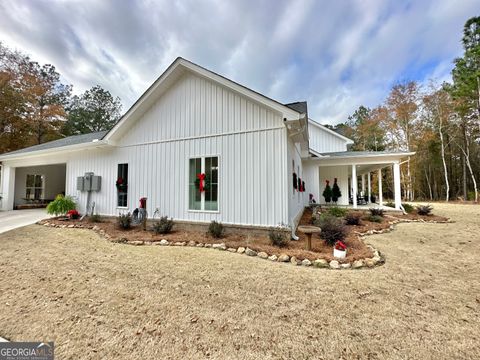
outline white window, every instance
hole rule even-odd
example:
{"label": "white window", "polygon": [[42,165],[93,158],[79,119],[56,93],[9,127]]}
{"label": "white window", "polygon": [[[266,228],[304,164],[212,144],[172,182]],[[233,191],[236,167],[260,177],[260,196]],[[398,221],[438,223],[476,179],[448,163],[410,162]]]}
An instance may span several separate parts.
{"label": "white window", "polygon": [[28,174],[26,177],[26,194],[25,198],[28,200],[43,200],[44,198],[44,185],[45,179],[43,175],[38,175]]}
{"label": "white window", "polygon": [[218,209],[218,157],[199,157],[189,159],[189,210],[217,211]]}
{"label": "white window", "polygon": [[127,162],[122,164],[118,164],[117,177],[116,185],[117,189],[117,207],[128,207],[128,166]]}

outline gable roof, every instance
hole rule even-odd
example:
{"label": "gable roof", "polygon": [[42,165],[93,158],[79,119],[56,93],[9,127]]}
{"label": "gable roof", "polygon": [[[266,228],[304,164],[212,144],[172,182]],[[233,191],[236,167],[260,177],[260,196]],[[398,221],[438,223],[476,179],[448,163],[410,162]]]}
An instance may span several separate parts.
{"label": "gable roof", "polygon": [[104,137],[108,131],[101,131],[85,134],[75,135],[52,141],[32,146],[25,148],[2,154],[0,154],[0,159],[6,157],[13,157],[19,155],[27,154],[33,152],[46,152],[53,149],[69,147],[77,145],[86,144],[98,141]]}
{"label": "gable roof", "polygon": [[108,142],[114,142],[122,136],[128,129],[130,125],[140,118],[142,114],[152,106],[156,100],[186,72],[190,72],[218,83],[257,102],[269,107],[281,113],[284,118],[288,120],[300,120],[303,114],[292,108],[233,81],[212,71],[206,69],[183,58],[178,57],[160,76],[140,97],[130,108],[107,134],[102,139]]}
{"label": "gable roof", "polygon": [[344,136],[333,130],[332,130],[325,126],[320,124],[317,122],[309,118],[309,124],[311,124],[315,126],[320,129],[325,131],[332,135],[333,135],[343,140],[348,144],[352,144],[355,142],[354,141]]}

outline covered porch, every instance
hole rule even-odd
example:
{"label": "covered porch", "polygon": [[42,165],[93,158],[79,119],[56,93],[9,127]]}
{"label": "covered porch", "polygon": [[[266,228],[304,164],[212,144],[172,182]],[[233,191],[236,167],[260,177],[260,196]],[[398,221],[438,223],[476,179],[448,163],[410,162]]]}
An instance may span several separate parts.
{"label": "covered porch", "polygon": [[[336,183],[341,193],[336,203],[339,206],[350,207],[356,209],[368,209],[372,207],[380,207],[386,210],[401,210],[401,178],[400,165],[408,160],[415,153],[409,152],[352,152],[347,151],[342,152],[319,154],[312,152],[312,156],[305,162],[304,170],[311,185],[309,191],[318,204],[328,204],[322,196],[328,180],[330,188]],[[383,171],[388,167],[392,168],[393,180],[393,189],[389,189],[393,194],[395,209],[384,206],[384,196]],[[376,183],[372,183],[374,178]],[[376,191],[372,190],[375,186]]]}

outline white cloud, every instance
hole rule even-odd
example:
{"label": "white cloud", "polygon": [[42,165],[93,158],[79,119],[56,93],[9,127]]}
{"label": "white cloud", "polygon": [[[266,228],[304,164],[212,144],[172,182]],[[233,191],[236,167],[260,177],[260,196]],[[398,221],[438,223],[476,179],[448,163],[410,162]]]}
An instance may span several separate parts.
{"label": "white cloud", "polygon": [[230,2],[218,0],[199,2],[194,0],[176,1],[76,1],[19,0],[0,3],[0,41],[27,53],[40,62],[54,64],[67,82],[72,83],[77,93],[98,84],[120,97],[128,108],[177,56],[182,56],[278,100],[285,102],[308,100],[310,115],[319,121],[332,123],[343,121],[360,105],[374,106],[383,100],[391,84],[400,79],[425,81],[433,77],[442,80],[448,79],[453,58],[461,54],[460,38],[464,21],[478,12],[479,0],[464,0],[461,4],[447,0],[409,2],[373,0],[318,2],[312,0],[294,1],[244,1]]}

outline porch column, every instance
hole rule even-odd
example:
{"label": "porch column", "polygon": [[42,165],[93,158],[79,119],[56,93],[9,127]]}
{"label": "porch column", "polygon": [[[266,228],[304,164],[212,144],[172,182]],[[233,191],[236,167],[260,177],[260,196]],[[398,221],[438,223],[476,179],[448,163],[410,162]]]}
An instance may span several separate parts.
{"label": "porch column", "polygon": [[352,165],[352,175],[351,179],[352,183],[352,194],[353,204],[353,208],[357,208],[357,182],[358,182],[356,170],[356,165]]}
{"label": "porch column", "polygon": [[393,170],[394,184],[394,188],[395,208],[399,210],[400,210],[401,204],[401,187],[400,168],[400,164],[397,162],[393,164]]}
{"label": "porch column", "polygon": [[15,168],[8,166],[3,165],[2,168],[3,173],[2,174],[2,181],[0,191],[1,196],[2,194],[1,206],[0,210],[13,210],[14,202],[14,195],[15,173]]}
{"label": "porch column", "polygon": [[368,196],[368,201],[366,202],[370,203],[371,201],[371,174],[369,171],[367,174]]}
{"label": "porch column", "polygon": [[365,174],[362,174],[361,177],[361,186],[362,196],[366,195],[365,194]]}
{"label": "porch column", "polygon": [[382,168],[378,169],[378,187],[379,191],[378,195],[379,203],[380,206],[383,206],[383,196],[382,179]]}

